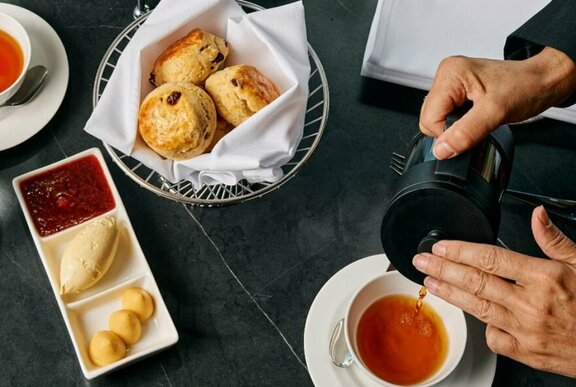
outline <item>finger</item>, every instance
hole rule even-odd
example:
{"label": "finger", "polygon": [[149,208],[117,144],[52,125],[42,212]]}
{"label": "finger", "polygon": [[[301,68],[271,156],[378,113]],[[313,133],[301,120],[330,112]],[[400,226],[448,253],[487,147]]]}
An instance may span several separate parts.
{"label": "finger", "polygon": [[454,108],[453,100],[439,95],[438,91],[432,90],[426,97],[421,107],[419,127],[422,133],[431,137],[437,137],[441,135],[444,130],[447,116]]}
{"label": "finger", "polygon": [[434,137],[440,136],[444,131],[448,115],[454,111],[456,107],[463,105],[467,101],[465,88],[457,77],[454,77],[454,73],[450,70],[450,65],[445,64],[450,62],[445,60],[440,64],[432,86],[423,103],[420,114],[420,121],[419,125],[422,132],[427,135]]}
{"label": "finger", "polygon": [[496,276],[467,265],[452,262],[443,258],[440,258],[428,253],[423,253],[415,256],[413,262],[414,266],[423,273],[441,281],[449,283],[479,298],[497,303],[511,310],[515,310],[518,303],[518,298],[515,284],[506,281]]}
{"label": "finger", "polygon": [[449,303],[458,307],[482,321],[499,327],[516,326],[515,320],[508,309],[494,302],[482,299],[454,285],[431,277],[425,277],[424,284],[430,293],[444,300]]}
{"label": "finger", "polygon": [[499,124],[495,118],[496,116],[488,111],[485,104],[479,103],[475,103],[470,110],[466,113],[439,136],[436,141],[433,150],[434,156],[438,159],[445,159],[453,157],[466,151],[474,147],[490,134]]}
{"label": "finger", "polygon": [[[549,357],[539,352],[542,348],[538,348],[535,350],[531,350],[523,345],[523,343],[512,334],[488,323],[486,330],[486,341],[489,348],[496,353],[507,357],[534,368],[544,370],[551,371],[554,369],[551,365]],[[522,339],[522,336],[517,336],[521,339]]]}
{"label": "finger", "polygon": [[547,261],[539,258],[530,257],[507,249],[492,245],[458,241],[442,240],[433,245],[432,250],[433,254],[447,259],[451,261],[460,263],[471,266],[491,274],[518,282],[523,283],[532,283],[536,276]]}
{"label": "finger", "polygon": [[569,263],[576,264],[576,244],[572,241],[560,230],[552,223],[544,207],[541,206],[534,209],[531,221],[532,230],[535,240],[546,256],[552,259]]}
{"label": "finger", "polygon": [[486,328],[486,342],[488,346],[493,352],[509,357],[518,356],[520,346],[518,340],[514,336],[507,332],[489,323]]}

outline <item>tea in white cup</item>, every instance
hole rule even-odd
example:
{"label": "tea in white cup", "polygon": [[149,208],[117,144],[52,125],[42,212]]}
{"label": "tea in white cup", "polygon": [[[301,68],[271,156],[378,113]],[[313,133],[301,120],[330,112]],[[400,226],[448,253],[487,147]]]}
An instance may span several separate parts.
{"label": "tea in white cup", "polygon": [[4,13],[0,13],[0,105],[5,102],[16,93],[20,87],[30,64],[31,52],[31,45],[29,37],[23,26],[14,18]]}
{"label": "tea in white cup", "polygon": [[457,366],[464,352],[467,338],[467,326],[463,311],[433,295],[423,293],[421,286],[407,279],[398,272],[394,271],[386,273],[367,283],[356,292],[349,305],[344,320],[344,331],[349,352],[353,360],[361,370],[374,380],[383,385],[401,385],[428,386],[438,383],[449,375]]}

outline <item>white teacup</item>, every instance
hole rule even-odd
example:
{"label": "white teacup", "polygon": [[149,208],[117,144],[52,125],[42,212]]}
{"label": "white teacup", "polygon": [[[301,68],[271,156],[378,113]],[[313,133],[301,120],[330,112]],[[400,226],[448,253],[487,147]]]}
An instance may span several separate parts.
{"label": "white teacup", "polygon": [[30,64],[31,54],[31,43],[27,32],[23,26],[14,18],[4,13],[0,12],[0,29],[12,37],[18,44],[23,56],[23,64],[18,76],[11,85],[0,93],[0,105],[4,103],[18,91],[23,81]]}
{"label": "white teacup", "polygon": [[[382,379],[369,369],[362,358],[359,348],[358,337],[358,326],[362,317],[369,307],[384,297],[396,295],[408,296],[414,299],[414,314],[416,310],[416,302],[421,286],[407,279],[397,271],[390,271],[367,283],[358,290],[349,303],[346,314],[343,320],[335,329],[330,351],[333,363],[344,368],[353,362],[367,375],[375,381],[384,386],[394,386],[393,382]],[[447,340],[447,349],[445,359],[436,371],[429,375],[424,379],[409,385],[422,386],[430,386],[443,380],[454,370],[460,361],[465,350],[467,338],[467,327],[465,317],[462,310],[431,294],[427,294],[423,299],[424,305],[436,312],[444,326]],[[344,331],[348,353],[342,361],[334,359],[336,337],[342,328]],[[422,348],[411,348],[410,351],[418,351]],[[400,347],[404,343],[397,343]]]}

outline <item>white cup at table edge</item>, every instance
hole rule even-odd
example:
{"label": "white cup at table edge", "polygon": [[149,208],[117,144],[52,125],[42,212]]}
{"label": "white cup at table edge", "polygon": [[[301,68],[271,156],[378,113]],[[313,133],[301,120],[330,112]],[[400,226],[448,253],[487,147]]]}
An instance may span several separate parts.
{"label": "white cup at table edge", "polygon": [[[361,317],[368,307],[381,298],[390,295],[405,295],[417,298],[421,286],[407,279],[397,271],[390,271],[374,279],[368,281],[358,289],[348,304],[344,318],[336,324],[330,342],[330,356],[333,364],[344,369],[354,363],[362,372],[377,383],[384,386],[396,386],[375,376],[363,363],[357,351],[355,339],[356,329]],[[467,338],[467,327],[464,312],[460,309],[429,293],[423,301],[439,314],[444,324],[448,336],[449,348],[446,358],[439,370],[422,382],[414,385],[421,387],[431,386],[440,382],[450,375],[460,362],[465,350]],[[345,345],[347,352],[342,359],[336,359],[337,345]],[[345,344],[339,343],[342,329],[344,332]]]}
{"label": "white cup at table edge", "polygon": [[0,93],[0,105],[3,104],[17,92],[20,87],[29,68],[31,57],[31,44],[29,36],[25,28],[14,18],[6,13],[0,12],[0,29],[12,36],[21,48],[23,56],[23,66],[18,78],[6,89]]}

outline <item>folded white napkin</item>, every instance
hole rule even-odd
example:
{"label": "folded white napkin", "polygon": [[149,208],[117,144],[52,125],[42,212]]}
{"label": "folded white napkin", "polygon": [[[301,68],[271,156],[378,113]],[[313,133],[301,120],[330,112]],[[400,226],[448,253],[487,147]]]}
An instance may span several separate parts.
{"label": "folded white napkin", "polygon": [[[365,51],[361,75],[424,90],[430,89],[438,64],[446,57],[453,55],[461,55],[497,59],[502,59],[506,37],[551,1],[549,0],[415,0],[379,0],[372,24]],[[576,106],[564,109],[554,108],[547,111],[542,115],[570,122],[576,123]]]}
{"label": "folded white napkin", "polygon": [[[232,185],[243,179],[253,182],[274,182],[282,177],[281,166],[292,158],[301,139],[308,95],[308,81],[310,70],[303,3],[299,1],[283,6],[246,14],[234,0],[162,0],[139,29],[123,51],[103,93],[84,129],[89,133],[122,152],[130,155],[172,182],[189,179],[197,190],[204,184],[222,183]],[[148,80],[155,58],[171,43],[185,35],[196,26],[226,39],[231,49],[225,65],[248,64],[255,66],[278,86],[281,96],[228,134],[210,152],[185,161],[166,160],[150,149],[138,134],[137,119],[140,103],[153,87]]]}

